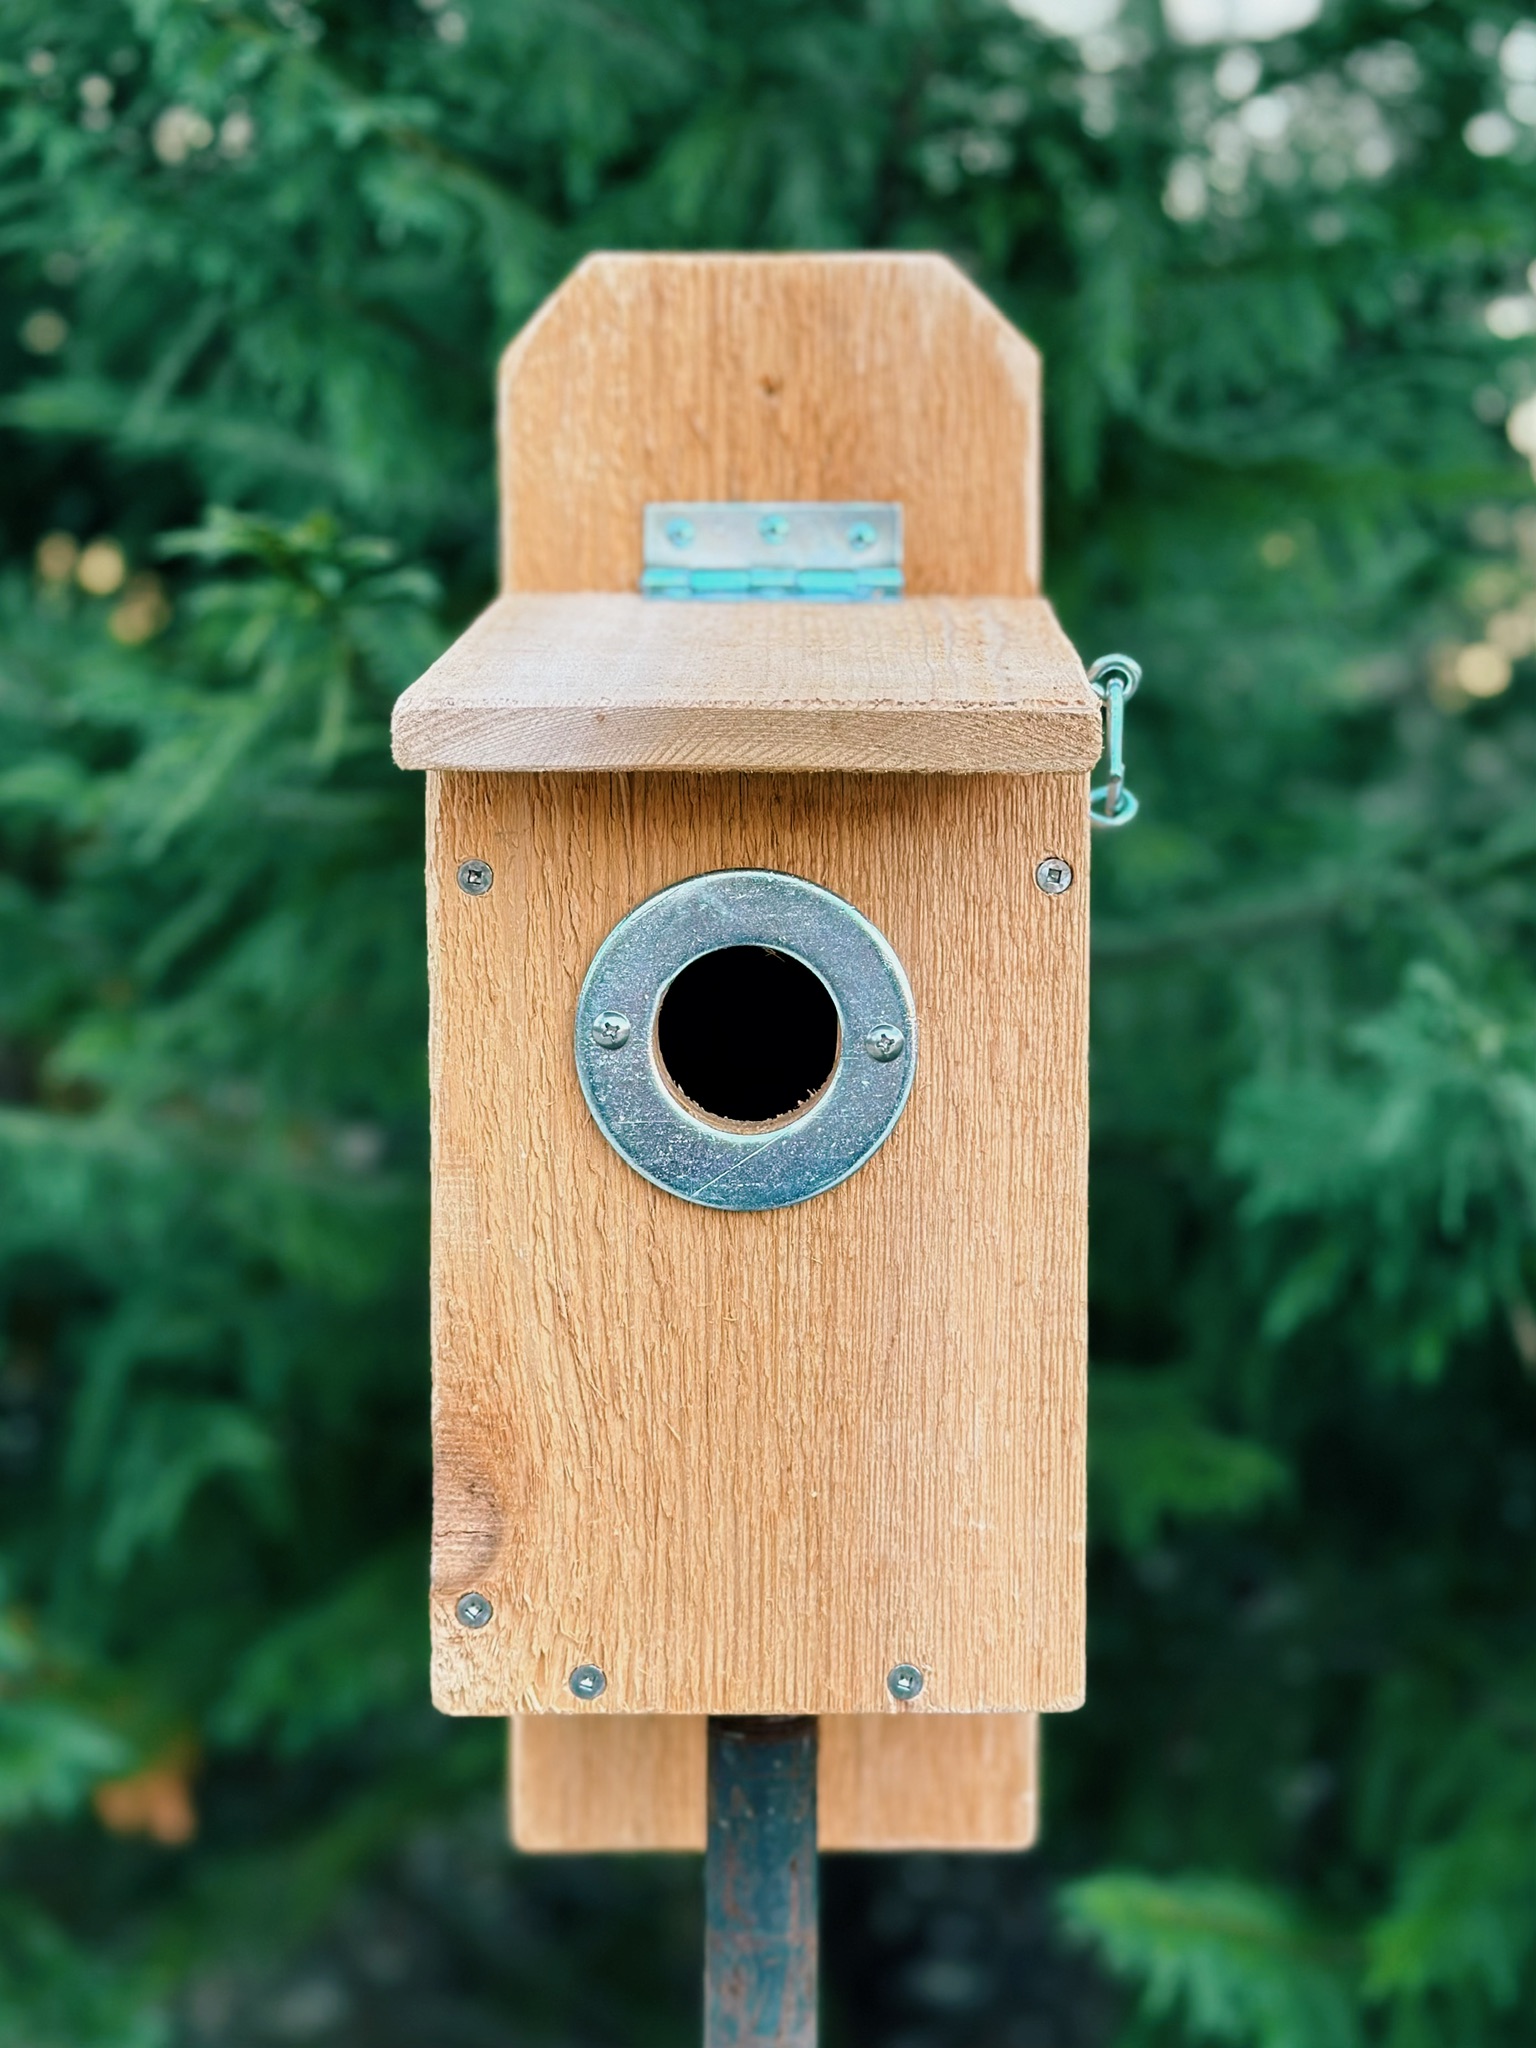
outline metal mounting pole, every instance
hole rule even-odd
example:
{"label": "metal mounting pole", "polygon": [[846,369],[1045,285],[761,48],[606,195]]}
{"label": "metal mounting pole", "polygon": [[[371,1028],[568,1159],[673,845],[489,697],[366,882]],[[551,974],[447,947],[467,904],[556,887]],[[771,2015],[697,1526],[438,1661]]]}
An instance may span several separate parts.
{"label": "metal mounting pole", "polygon": [[708,1823],[705,1877],[706,1932],[704,2048],[816,2048],[817,2027],[818,1889],[816,1805],[817,1722],[813,1717],[711,1718],[708,1741]]}

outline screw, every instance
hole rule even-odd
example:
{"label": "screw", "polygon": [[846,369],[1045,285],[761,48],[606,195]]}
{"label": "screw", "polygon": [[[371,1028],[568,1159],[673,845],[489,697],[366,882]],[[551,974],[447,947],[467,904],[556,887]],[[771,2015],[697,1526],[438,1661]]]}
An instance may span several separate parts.
{"label": "screw", "polygon": [[1074,871],[1066,860],[1058,856],[1048,856],[1039,862],[1035,871],[1036,886],[1047,895],[1059,895],[1071,888],[1074,878]]}
{"label": "screw", "polygon": [[590,1036],[594,1044],[603,1049],[616,1050],[626,1044],[631,1035],[632,1027],[629,1019],[620,1013],[606,1011],[597,1014],[592,1020],[590,1027]]}
{"label": "screw", "polygon": [[666,539],[673,546],[680,549],[689,547],[695,538],[695,528],[692,522],[679,516],[668,521],[665,530]]}
{"label": "screw", "polygon": [[478,1629],[486,1625],[492,1617],[494,1611],[491,1601],[479,1591],[469,1591],[460,1596],[456,1603],[455,1612],[458,1621],[467,1628]]}
{"label": "screw", "polygon": [[490,892],[494,878],[493,870],[489,863],[475,858],[460,863],[457,872],[458,885],[463,892],[472,896],[480,896]]}
{"label": "screw", "polygon": [[902,1663],[892,1668],[887,1677],[888,1690],[895,1699],[904,1701],[916,1698],[924,1688],[924,1676],[918,1668],[910,1664]]}
{"label": "screw", "polygon": [[856,551],[864,551],[874,545],[877,538],[876,529],[867,522],[858,522],[849,529],[847,535],[848,546]]}
{"label": "screw", "polygon": [[575,1668],[570,1675],[569,1686],[572,1693],[582,1700],[595,1700],[606,1690],[607,1680],[601,1668],[592,1664],[584,1664]]}
{"label": "screw", "polygon": [[895,1025],[883,1024],[872,1029],[864,1038],[864,1049],[869,1057],[880,1063],[888,1063],[898,1058],[904,1050],[906,1041],[904,1033]]}
{"label": "screw", "polygon": [[782,545],[787,538],[789,527],[788,520],[781,515],[769,514],[760,519],[758,529],[760,536],[771,545]]}

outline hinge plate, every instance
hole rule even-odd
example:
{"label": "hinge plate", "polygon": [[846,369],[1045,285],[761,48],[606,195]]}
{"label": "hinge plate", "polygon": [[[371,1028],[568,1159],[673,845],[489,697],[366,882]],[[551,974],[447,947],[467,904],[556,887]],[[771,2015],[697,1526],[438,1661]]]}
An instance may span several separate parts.
{"label": "hinge plate", "polygon": [[704,502],[649,503],[644,510],[642,593],[670,598],[860,600],[898,597],[903,589],[901,504],[866,502]]}

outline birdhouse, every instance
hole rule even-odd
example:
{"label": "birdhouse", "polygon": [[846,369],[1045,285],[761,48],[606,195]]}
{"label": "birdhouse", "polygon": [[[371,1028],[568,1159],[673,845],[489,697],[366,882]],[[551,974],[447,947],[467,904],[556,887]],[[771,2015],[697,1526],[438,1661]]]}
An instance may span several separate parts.
{"label": "birdhouse", "polygon": [[1102,706],[1040,588],[1040,365],[1032,347],[948,262],[932,256],[637,256],[590,258],[506,352],[499,383],[502,595],[398,702],[395,759],[426,774],[433,1149],[433,1695],[448,1713],[514,1716],[514,1832],[528,1848],[703,1847],[705,1716],[820,1716],[823,1846],[1020,1846],[1033,1836],[1035,1718],[1083,1697],[1088,773],[1100,751]]}

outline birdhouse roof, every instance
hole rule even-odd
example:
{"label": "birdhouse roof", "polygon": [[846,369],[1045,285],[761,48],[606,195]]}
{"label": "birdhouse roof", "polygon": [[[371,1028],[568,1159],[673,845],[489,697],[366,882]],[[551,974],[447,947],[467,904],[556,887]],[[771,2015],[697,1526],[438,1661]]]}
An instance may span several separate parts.
{"label": "birdhouse roof", "polygon": [[1038,597],[918,597],[849,603],[675,601],[609,592],[511,594],[494,602],[395,705],[393,753],[401,768],[495,770],[869,770],[947,773],[1074,771],[1091,768],[1101,749],[1101,708],[1049,603]]}

